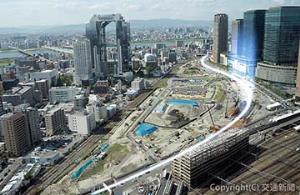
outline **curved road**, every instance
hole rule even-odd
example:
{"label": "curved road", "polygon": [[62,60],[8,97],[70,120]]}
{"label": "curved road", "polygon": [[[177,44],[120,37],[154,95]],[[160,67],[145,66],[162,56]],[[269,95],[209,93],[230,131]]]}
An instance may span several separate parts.
{"label": "curved road", "polygon": [[221,74],[235,81],[236,81],[240,88],[240,99],[244,100],[246,101],[246,105],[243,111],[233,120],[217,132],[213,134],[211,134],[204,140],[188,148],[183,150],[179,153],[169,158],[155,164],[141,171],[139,171],[125,178],[119,180],[114,183],[107,186],[106,187],[93,192],[92,191],[92,195],[101,194],[99,193],[107,191],[124,183],[128,182],[137,178],[140,176],[152,171],[160,168],[170,163],[175,159],[179,158],[191,152],[195,149],[204,144],[215,138],[216,138],[225,131],[231,127],[247,113],[250,108],[253,96],[252,97],[253,91],[253,84],[246,80],[230,74],[229,73],[219,69],[209,66],[206,62],[206,61],[208,57],[207,55],[201,58],[201,63],[203,67],[216,73]]}

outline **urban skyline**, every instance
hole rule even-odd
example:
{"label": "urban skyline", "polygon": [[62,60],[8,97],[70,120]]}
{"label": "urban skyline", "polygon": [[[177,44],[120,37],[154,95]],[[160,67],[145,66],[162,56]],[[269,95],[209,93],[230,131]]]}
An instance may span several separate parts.
{"label": "urban skyline", "polygon": [[[212,13],[225,13],[229,15],[229,19],[241,18],[244,11],[256,9],[264,9],[275,6],[286,5],[300,5],[296,0],[249,0],[245,1],[233,0],[190,0],[183,4],[178,0],[170,2],[169,0],[157,1],[149,0],[143,1],[133,0],[125,1],[117,0],[100,2],[93,0],[86,1],[82,0],[68,0],[63,2],[56,0],[43,1],[33,0],[28,0],[24,1],[18,0],[13,0],[9,1],[1,2],[0,17],[7,19],[1,22],[0,27],[6,27],[62,25],[85,23],[93,14],[97,13],[101,14],[120,13],[129,20],[140,19],[152,19],[167,18],[193,20],[207,20],[212,21],[211,17]],[[47,9],[39,9],[42,7],[47,7]],[[223,6],[229,4],[232,6]],[[184,10],[189,10],[189,12],[185,12]],[[21,14],[14,14],[16,13],[23,13]]]}
{"label": "urban skyline", "polygon": [[[44,7],[44,14],[38,20],[51,23],[57,19],[50,14],[59,14],[62,23],[80,18],[84,24],[84,30],[79,31],[62,26],[65,31],[56,32],[46,29],[33,33],[29,31],[17,34],[2,30],[0,38],[0,194],[7,195],[21,194],[30,195],[110,194],[153,195],[186,195],[220,193],[226,192],[251,194],[272,192],[286,194],[300,192],[300,154],[300,69],[300,5],[286,6],[297,2],[293,0],[262,0],[253,2],[240,0],[188,0],[184,2],[159,0],[148,1],[126,0],[99,1],[93,0],[51,0],[43,2],[36,0],[5,2],[13,10],[22,5],[27,12],[21,22],[32,14],[36,7]],[[165,13],[170,18],[176,18],[178,13],[184,19],[169,25],[173,20],[166,20],[155,28],[145,22],[143,28],[132,28],[131,15],[141,19],[149,17],[148,11],[154,17],[162,17]],[[211,22],[204,25],[188,25],[188,17],[196,17],[201,21],[207,17]],[[91,13],[87,9],[103,10]],[[90,17],[84,18],[83,9]],[[238,9],[239,13],[236,17],[237,6],[243,7]],[[137,3],[145,9],[136,7]],[[141,10],[144,16],[138,15]],[[206,12],[200,12],[206,7]]]}

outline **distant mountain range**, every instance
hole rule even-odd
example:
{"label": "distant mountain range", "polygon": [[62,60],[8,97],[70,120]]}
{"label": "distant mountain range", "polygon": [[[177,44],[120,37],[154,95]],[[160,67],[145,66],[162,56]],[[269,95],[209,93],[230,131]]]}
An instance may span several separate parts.
{"label": "distant mountain range", "polygon": [[[209,29],[212,25],[212,21],[196,20],[190,20],[168,19],[153,19],[151,20],[133,20],[129,21],[130,23],[131,29],[144,29],[151,28],[155,29],[160,28],[166,27],[164,28],[179,27],[201,27],[205,29]],[[0,34],[22,34],[43,33],[50,33],[48,34],[57,33],[84,33],[85,31],[85,24],[75,24],[71,25],[49,26],[34,26],[10,28],[0,28]]]}

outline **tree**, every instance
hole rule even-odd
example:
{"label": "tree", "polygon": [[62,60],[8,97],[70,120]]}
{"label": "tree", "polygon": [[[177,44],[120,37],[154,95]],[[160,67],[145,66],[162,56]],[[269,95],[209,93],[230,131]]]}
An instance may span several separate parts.
{"label": "tree", "polygon": [[57,81],[57,86],[62,86],[66,85],[67,86],[71,86],[73,82],[73,76],[71,75],[65,74],[61,74],[63,75],[60,75]]}

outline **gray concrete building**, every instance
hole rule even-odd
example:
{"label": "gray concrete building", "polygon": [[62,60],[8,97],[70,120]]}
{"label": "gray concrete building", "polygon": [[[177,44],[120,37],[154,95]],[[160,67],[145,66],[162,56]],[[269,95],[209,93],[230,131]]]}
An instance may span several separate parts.
{"label": "gray concrete building", "polygon": [[228,16],[225,14],[217,14],[214,16],[214,20],[213,39],[213,43],[212,58],[211,60],[215,63],[220,63],[220,54],[223,53],[227,53],[228,49]]}
{"label": "gray concrete building", "polygon": [[2,101],[5,102],[10,103],[14,106],[18,105],[19,104],[27,103],[33,106],[36,103],[34,99],[34,88],[30,86],[21,86],[19,87],[13,87],[11,90],[7,91],[6,92],[6,93],[2,95]]}
{"label": "gray concrete building", "polygon": [[24,154],[30,150],[31,148],[30,136],[25,115],[22,113],[19,112],[15,113],[9,113],[1,116],[0,119],[1,128],[3,132],[5,141],[5,146],[10,156],[20,156]]}
{"label": "gray concrete building", "polygon": [[64,112],[61,108],[57,107],[54,107],[46,113],[44,117],[45,117],[46,135],[49,136],[51,136],[60,132],[66,129],[66,120]]}
{"label": "gray concrete building", "polygon": [[82,82],[85,82],[89,83],[89,82],[92,78],[92,66],[91,45],[89,40],[84,38],[79,40],[78,40],[73,44],[74,56],[74,68],[75,66],[74,80],[77,86],[78,85],[82,85]]}

